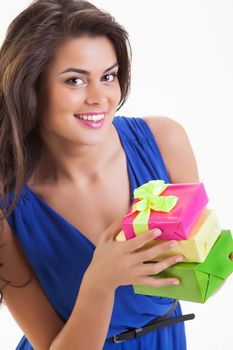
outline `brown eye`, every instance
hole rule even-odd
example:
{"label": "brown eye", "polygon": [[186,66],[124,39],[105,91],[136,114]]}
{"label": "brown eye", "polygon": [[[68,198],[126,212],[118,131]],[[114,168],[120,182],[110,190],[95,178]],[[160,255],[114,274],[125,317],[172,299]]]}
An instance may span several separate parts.
{"label": "brown eye", "polygon": [[110,73],[112,74],[108,74],[104,75],[102,80],[107,81],[105,82],[110,82],[114,81],[117,77],[117,74],[115,73]]}
{"label": "brown eye", "polygon": [[65,82],[69,85],[76,86],[78,86],[83,85],[81,84],[85,82],[80,78],[78,77],[73,77],[69,79]]}

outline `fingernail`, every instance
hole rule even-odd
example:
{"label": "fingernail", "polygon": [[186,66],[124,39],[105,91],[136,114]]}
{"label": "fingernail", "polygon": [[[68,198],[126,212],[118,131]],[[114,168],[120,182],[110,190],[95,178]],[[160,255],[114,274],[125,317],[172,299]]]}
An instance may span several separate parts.
{"label": "fingernail", "polygon": [[162,231],[160,229],[156,229],[152,231],[152,233],[153,237],[157,237],[157,236],[161,235]]}
{"label": "fingernail", "polygon": [[178,245],[178,242],[177,241],[173,241],[169,244],[169,248],[170,248],[174,247]]}
{"label": "fingernail", "polygon": [[179,285],[180,283],[180,281],[179,280],[176,280],[172,281],[172,284],[175,285]]}
{"label": "fingernail", "polygon": [[175,261],[178,262],[180,262],[184,260],[184,257],[180,256],[181,257],[177,257]]}

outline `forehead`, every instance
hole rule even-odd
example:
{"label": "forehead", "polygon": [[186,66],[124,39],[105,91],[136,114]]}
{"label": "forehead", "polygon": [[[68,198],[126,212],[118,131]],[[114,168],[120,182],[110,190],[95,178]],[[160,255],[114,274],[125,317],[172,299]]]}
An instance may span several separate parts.
{"label": "forehead", "polygon": [[50,68],[60,71],[65,68],[69,66],[91,70],[91,68],[96,69],[103,70],[117,62],[116,52],[111,42],[108,38],[103,36],[97,37],[90,37],[87,36],[79,38],[73,38],[66,41],[58,47],[50,64]]}

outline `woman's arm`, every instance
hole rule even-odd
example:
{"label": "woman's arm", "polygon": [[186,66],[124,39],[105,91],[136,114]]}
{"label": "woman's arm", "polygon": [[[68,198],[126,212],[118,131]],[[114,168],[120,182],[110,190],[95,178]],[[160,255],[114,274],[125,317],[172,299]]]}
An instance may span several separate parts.
{"label": "woman's arm", "polygon": [[[165,117],[143,117],[145,121],[150,128],[155,138],[161,153],[170,177],[172,183],[179,183],[200,182],[199,178],[197,165],[195,157],[190,143],[187,135],[183,127],[177,122],[172,119]],[[230,256],[231,260],[233,260],[233,251]]]}
{"label": "woman's arm", "polygon": [[51,305],[42,289],[40,284],[30,267],[15,235],[12,231],[6,219],[3,224],[3,230],[0,235],[0,262],[4,264],[0,271],[0,277],[9,280],[15,285],[19,286],[24,284],[33,276],[31,282],[24,287],[18,288],[8,285],[3,290],[3,301],[6,305],[17,323],[35,350],[75,350],[79,349],[86,350],[101,350],[106,337],[110,321],[114,299],[114,289],[112,292],[103,287],[98,289],[95,285],[93,280],[84,276],[76,303],[72,313],[69,319],[66,323],[62,320]]}
{"label": "woman's arm", "polygon": [[[142,284],[155,287],[159,287],[176,283],[178,279],[172,278],[164,278],[154,279],[151,275],[157,274],[177,262],[178,255],[172,256],[154,264],[144,264],[144,261],[149,260],[162,253],[170,247],[171,242],[167,241],[147,249],[143,252],[138,250],[158,235],[158,230],[154,233],[150,231],[131,240],[119,243],[115,241],[115,237],[121,229],[121,222],[112,225],[103,232],[93,255],[92,261],[84,275],[73,311],[66,323],[62,321],[48,300],[35,276],[29,284],[22,288],[15,288],[8,286],[4,289],[4,300],[17,323],[23,331],[35,350],[101,350],[104,345],[111,318],[116,288],[121,285]],[[24,284],[30,275],[30,269],[24,257],[19,255],[14,242],[14,235],[5,222],[4,236],[9,238],[7,244],[0,251],[0,260],[4,265],[1,275],[17,284]],[[5,235],[7,226],[8,235]]]}
{"label": "woman's arm", "polygon": [[187,135],[183,127],[177,122],[172,119],[165,117],[143,117],[145,121],[150,128],[155,138],[159,148],[167,169],[169,175],[172,183],[183,183],[199,182],[199,178],[197,165],[195,157],[190,143]]}
{"label": "woman's arm", "polygon": [[66,349],[71,350],[75,350],[79,349],[86,350],[102,350],[105,341],[111,318],[114,301],[115,292],[114,289],[108,290],[107,286],[103,286],[99,289],[92,279],[85,276],[81,285],[78,297],[70,318],[61,331],[54,340],[49,350],[62,350]]}
{"label": "woman's arm", "polygon": [[[34,274],[23,252],[18,240],[5,219],[3,222],[3,229],[0,235],[0,261],[3,265],[0,269],[0,277],[11,282],[14,286],[6,285],[0,278],[0,287],[3,293],[3,302],[7,307],[19,326],[23,331],[35,350],[48,350],[52,341],[64,325],[64,321],[59,316],[52,307],[42,289],[38,280]],[[25,285],[24,288],[20,286]]]}

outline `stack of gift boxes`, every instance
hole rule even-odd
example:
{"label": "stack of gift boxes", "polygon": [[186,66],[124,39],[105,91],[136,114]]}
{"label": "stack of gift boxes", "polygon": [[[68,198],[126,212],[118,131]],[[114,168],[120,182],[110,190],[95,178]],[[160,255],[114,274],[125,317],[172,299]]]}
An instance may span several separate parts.
{"label": "stack of gift boxes", "polygon": [[154,228],[158,228],[162,231],[161,235],[142,247],[140,250],[148,249],[150,246],[158,244],[165,240],[178,240],[178,245],[173,248],[166,250],[164,253],[145,263],[154,263],[163,259],[169,256],[180,254],[184,256],[185,260],[170,267],[153,277],[157,278],[174,277],[180,280],[181,284],[156,288],[151,286],[135,285],[133,286],[135,294],[141,294],[179,299],[182,300],[204,303],[223,283],[226,278],[233,272],[233,262],[230,258],[230,253],[233,252],[233,240],[230,230],[221,230],[215,211],[207,208],[208,198],[203,183],[166,184],[161,180],[153,180],[146,183],[134,190],[134,201],[122,221],[122,231],[117,235],[116,240],[119,241],[129,240]]}

